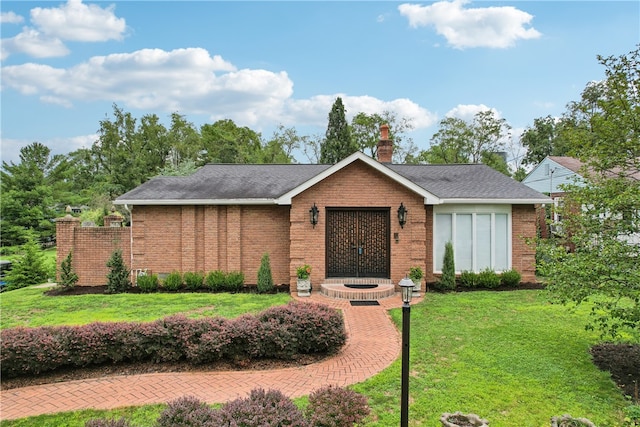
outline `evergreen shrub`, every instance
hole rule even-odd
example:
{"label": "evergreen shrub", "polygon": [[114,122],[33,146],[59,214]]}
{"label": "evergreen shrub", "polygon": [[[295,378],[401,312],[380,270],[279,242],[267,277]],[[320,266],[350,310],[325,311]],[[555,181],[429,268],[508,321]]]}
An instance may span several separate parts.
{"label": "evergreen shrub", "polygon": [[501,282],[500,276],[493,269],[487,268],[481,271],[478,275],[478,286],[484,288],[490,289],[494,289],[499,287]]}
{"label": "evergreen shrub", "polygon": [[122,255],[122,251],[118,249],[114,251],[106,264],[110,271],[107,275],[107,293],[111,294],[127,292],[132,286],[129,276],[129,270],[125,264]]}
{"label": "evergreen shrub", "polygon": [[466,288],[474,288],[478,286],[478,276],[476,272],[466,270],[461,272],[460,279],[460,285]]}
{"label": "evergreen shrub", "polygon": [[159,285],[159,280],[157,274],[142,274],[137,276],[137,287],[144,293],[148,293],[157,292]]}
{"label": "evergreen shrub", "polygon": [[204,283],[204,274],[200,272],[185,272],[183,276],[184,284],[185,282],[185,287],[189,290],[194,291],[198,290],[202,288]]}
{"label": "evergreen shrub", "polygon": [[162,281],[162,286],[165,290],[170,291],[177,291],[181,289],[183,281],[181,273],[177,271],[173,271],[167,275],[163,282]]}
{"label": "evergreen shrub", "polygon": [[502,285],[510,287],[516,287],[520,284],[521,280],[521,275],[518,271],[511,269],[513,270],[508,270],[503,272],[500,276],[501,282]]}
{"label": "evergreen shrub", "polygon": [[274,283],[270,263],[270,258],[268,253],[264,253],[262,257],[260,266],[258,271],[257,284],[257,289],[258,293],[269,293],[273,292],[274,288]]}
{"label": "evergreen shrub", "polygon": [[219,292],[223,291],[225,287],[226,277],[225,273],[220,270],[216,270],[208,273],[205,279],[205,286],[210,290],[214,292]]}

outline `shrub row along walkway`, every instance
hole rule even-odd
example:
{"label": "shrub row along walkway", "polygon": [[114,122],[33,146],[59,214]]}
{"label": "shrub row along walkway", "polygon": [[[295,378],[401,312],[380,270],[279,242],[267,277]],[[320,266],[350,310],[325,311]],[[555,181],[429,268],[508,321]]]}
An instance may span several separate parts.
{"label": "shrub row along walkway", "polygon": [[297,367],[266,371],[181,372],[104,377],[4,390],[0,392],[0,419],[14,419],[43,414],[84,409],[108,409],[149,404],[164,403],[185,395],[191,395],[210,403],[221,403],[241,397],[246,397],[254,388],[277,389],[292,398],[310,394],[314,390],[326,385],[345,386],[363,381],[387,367],[399,356],[401,344],[399,332],[387,314],[388,309],[402,306],[398,295],[380,301],[380,306],[351,306],[348,301],[330,299],[315,293],[310,298],[304,298],[305,301],[323,303],[342,310],[348,337],[345,347],[335,356],[319,363]]}

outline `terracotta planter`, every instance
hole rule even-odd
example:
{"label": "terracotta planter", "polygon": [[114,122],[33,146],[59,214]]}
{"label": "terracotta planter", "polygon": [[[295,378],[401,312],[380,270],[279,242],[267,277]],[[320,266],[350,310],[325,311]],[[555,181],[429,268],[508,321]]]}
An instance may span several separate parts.
{"label": "terracotta planter", "polygon": [[478,415],[474,414],[464,414],[460,412],[452,413],[445,413],[441,416],[440,420],[443,427],[485,427],[489,425],[488,421],[479,417]]}
{"label": "terracotta planter", "polygon": [[297,293],[299,297],[309,297],[310,295],[311,287],[311,283],[310,279],[302,279],[298,278],[297,281]]}

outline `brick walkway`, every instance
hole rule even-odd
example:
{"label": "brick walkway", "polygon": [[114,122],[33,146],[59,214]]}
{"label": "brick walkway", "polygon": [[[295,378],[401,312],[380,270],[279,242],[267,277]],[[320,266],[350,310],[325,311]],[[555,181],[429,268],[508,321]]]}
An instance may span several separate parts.
{"label": "brick walkway", "polygon": [[311,297],[304,300],[328,304],[343,311],[348,338],[346,345],[337,356],[316,364],[269,371],[247,371],[164,373],[107,377],[50,384],[0,391],[0,419],[5,420],[43,414],[92,408],[105,409],[167,402],[183,395],[192,395],[210,403],[220,403],[248,395],[254,388],[277,389],[291,397],[303,396],[318,388],[327,385],[345,386],[363,381],[387,367],[399,356],[401,344],[399,332],[392,323],[387,313],[388,309],[401,306],[400,297],[396,296],[380,300],[380,306],[351,306],[348,301],[330,299],[314,293]]}

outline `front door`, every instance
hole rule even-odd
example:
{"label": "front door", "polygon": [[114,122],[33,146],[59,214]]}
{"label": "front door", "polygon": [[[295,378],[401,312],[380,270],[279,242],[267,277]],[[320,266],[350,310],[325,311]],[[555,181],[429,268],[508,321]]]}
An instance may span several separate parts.
{"label": "front door", "polygon": [[386,208],[357,209],[327,208],[326,253],[327,277],[358,277],[389,278],[390,270],[390,210]]}

